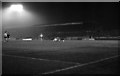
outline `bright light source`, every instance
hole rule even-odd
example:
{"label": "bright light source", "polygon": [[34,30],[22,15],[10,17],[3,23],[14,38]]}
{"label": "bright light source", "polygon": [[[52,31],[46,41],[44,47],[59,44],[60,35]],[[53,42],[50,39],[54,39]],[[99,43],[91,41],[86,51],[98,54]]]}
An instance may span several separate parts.
{"label": "bright light source", "polygon": [[23,5],[19,4],[15,4],[17,5],[11,5],[10,8],[11,11],[22,12],[23,10]]}
{"label": "bright light source", "polygon": [[43,34],[41,34],[40,36],[42,39],[43,35]]}

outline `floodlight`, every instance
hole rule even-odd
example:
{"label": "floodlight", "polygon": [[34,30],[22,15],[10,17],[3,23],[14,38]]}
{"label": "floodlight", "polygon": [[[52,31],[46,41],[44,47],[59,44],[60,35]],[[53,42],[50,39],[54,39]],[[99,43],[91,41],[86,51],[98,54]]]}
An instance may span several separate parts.
{"label": "floodlight", "polygon": [[10,9],[11,11],[22,12],[23,10],[23,5],[19,4],[14,5],[16,4],[12,5],[11,4]]}

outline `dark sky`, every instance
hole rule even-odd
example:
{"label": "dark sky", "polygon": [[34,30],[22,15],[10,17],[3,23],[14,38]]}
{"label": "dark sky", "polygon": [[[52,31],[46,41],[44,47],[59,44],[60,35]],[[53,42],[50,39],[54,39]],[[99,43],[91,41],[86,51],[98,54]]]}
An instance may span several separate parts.
{"label": "dark sky", "polygon": [[54,3],[56,2],[52,3],[40,3],[36,2],[38,3],[23,3],[26,5],[26,9],[31,10],[29,11],[34,11],[38,16],[41,15],[46,19],[46,24],[52,23],[55,24],[53,23],[58,23],[75,22],[82,22],[80,21],[94,22],[99,24],[103,24],[107,26],[110,25],[114,25],[112,24],[117,25],[118,23],[118,4],[116,3],[90,3],[70,2],[66,3],[60,2]]}
{"label": "dark sky", "polygon": [[[24,7],[24,9],[31,13],[35,15],[36,18],[37,16],[38,22],[35,24],[32,25],[36,25],[37,23],[37,27],[41,26],[43,24],[55,24],[64,23],[79,22],[83,22],[83,25],[80,25],[76,26],[77,30],[79,30],[79,26],[80,27],[84,26],[86,28],[90,28],[92,25],[96,27],[102,27],[107,29],[109,28],[114,29],[118,29],[118,19],[119,21],[118,16],[119,18],[118,13],[119,15],[118,8],[118,3],[108,2],[99,2],[97,3],[93,2],[95,3],[89,2],[21,2],[21,3]],[[14,3],[10,3],[4,2],[6,3],[2,3],[3,7],[4,8],[10,6],[12,4],[16,4]],[[61,27],[63,31],[64,30],[70,29],[69,30],[74,28],[76,30],[74,26],[74,25],[70,27],[70,28],[65,27],[65,29]],[[51,29],[54,30],[56,30],[56,28]],[[38,30],[40,30],[39,27]],[[32,31],[35,29],[31,30]],[[67,26],[69,27],[69,25]]]}
{"label": "dark sky", "polygon": [[[79,2],[22,2],[20,3],[24,5],[24,9],[29,11],[30,12],[34,13],[36,15],[44,20],[46,21],[39,23],[42,24],[52,24],[59,23],[76,22],[82,22],[80,21],[87,22],[85,21],[89,22],[92,22],[102,25],[108,26],[113,25],[111,26],[115,25],[114,26],[118,25],[118,3],[107,2],[106,3],[102,2],[104,3],[97,2],[99,3],[85,2],[87,3]],[[3,7],[7,6],[8,5],[13,3],[11,3],[7,4],[3,3]]]}

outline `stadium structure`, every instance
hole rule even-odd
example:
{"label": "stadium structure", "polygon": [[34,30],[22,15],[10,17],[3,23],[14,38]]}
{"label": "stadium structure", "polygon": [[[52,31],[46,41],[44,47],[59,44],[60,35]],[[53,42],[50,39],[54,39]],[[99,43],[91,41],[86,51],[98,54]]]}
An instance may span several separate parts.
{"label": "stadium structure", "polygon": [[47,25],[45,24],[41,26],[42,25],[34,25],[29,27],[23,28],[8,29],[8,30],[11,34],[11,38],[13,38],[20,39],[25,38],[40,39],[40,34],[42,33],[44,37],[43,38],[43,39],[48,40],[52,40],[56,37],[59,37],[60,39],[75,40],[90,39],[88,38],[97,39],[119,39],[119,37],[120,39],[119,34],[117,29],[110,28],[108,27],[106,31],[106,29],[102,29],[104,28],[99,26],[98,28],[97,24],[90,23],[84,22],[85,23],[81,22],[71,22],[73,23],[69,23],[53,24],[49,24]]}

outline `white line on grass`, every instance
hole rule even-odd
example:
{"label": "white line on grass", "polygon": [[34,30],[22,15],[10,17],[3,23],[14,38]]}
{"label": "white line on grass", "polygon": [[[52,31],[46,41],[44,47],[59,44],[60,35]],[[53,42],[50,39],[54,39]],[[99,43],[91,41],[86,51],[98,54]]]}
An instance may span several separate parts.
{"label": "white line on grass", "polygon": [[2,56],[7,56],[20,58],[24,58],[36,60],[48,61],[59,62],[72,64],[79,64],[81,63],[73,62],[68,62],[56,60],[51,60],[38,58],[26,57],[20,56],[10,55],[2,54]]}
{"label": "white line on grass", "polygon": [[102,59],[95,61],[90,62],[82,64],[77,64],[77,65],[65,68],[52,71],[43,73],[41,74],[53,74],[54,73],[63,71],[76,68],[76,67],[80,67],[85,66],[87,65],[96,63],[107,60],[109,59],[118,57],[120,55],[115,55],[117,56],[114,56],[107,58]]}

